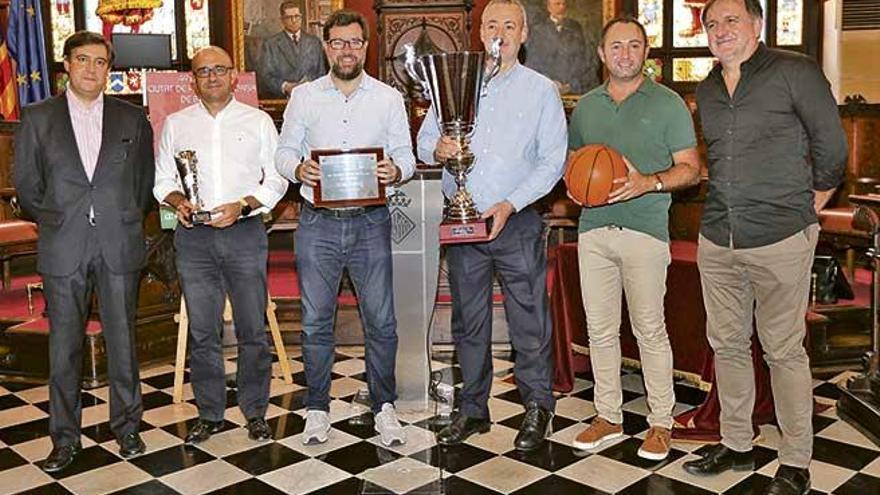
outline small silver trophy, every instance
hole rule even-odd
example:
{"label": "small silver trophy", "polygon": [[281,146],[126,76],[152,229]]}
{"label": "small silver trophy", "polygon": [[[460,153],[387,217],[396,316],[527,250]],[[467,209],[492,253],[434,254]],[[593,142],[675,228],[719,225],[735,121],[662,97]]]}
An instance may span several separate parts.
{"label": "small silver trophy", "polygon": [[194,209],[190,216],[190,223],[194,225],[201,225],[211,221],[212,216],[210,211],[204,209],[204,205],[199,193],[198,160],[195,150],[182,150],[175,155],[175,161],[183,192],[189,202],[193,205]]}
{"label": "small silver trophy", "polygon": [[457,156],[447,159],[443,165],[455,179],[457,190],[446,206],[440,230],[441,243],[477,242],[488,240],[489,230],[485,220],[481,220],[472,197],[465,187],[467,176],[474,166],[474,156],[469,147],[469,141],[474,132],[480,99],[485,95],[489,81],[499,73],[501,66],[501,40],[496,38],[489,47],[490,66],[486,64],[486,54],[479,52],[455,52],[417,56],[413,44],[405,45],[405,67],[411,78],[421,86],[425,97],[430,102],[442,134],[453,139],[459,144],[460,150]]}

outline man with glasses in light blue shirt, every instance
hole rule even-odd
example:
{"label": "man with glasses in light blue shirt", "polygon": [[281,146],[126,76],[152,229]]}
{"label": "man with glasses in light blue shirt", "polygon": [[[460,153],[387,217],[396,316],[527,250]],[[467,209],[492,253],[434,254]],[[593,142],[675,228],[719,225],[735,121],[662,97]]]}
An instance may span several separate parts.
{"label": "man with glasses in light blue shirt", "polygon": [[324,208],[314,207],[314,189],[321,177],[319,164],[310,159],[312,150],[382,147],[386,159],[379,161],[376,173],[380,181],[387,186],[409,179],[416,169],[407,117],[402,97],[396,90],[366,74],[362,69],[367,49],[367,23],[359,13],[341,10],[334,13],[326,20],[323,30],[325,52],[331,64],[331,74],[295,88],[284,114],[284,122],[276,157],[277,171],[295,183],[302,183],[301,194],[305,200],[295,236],[297,270],[302,298],[303,358],[308,390],[306,423],[302,436],[303,444],[327,442],[330,431],[330,375],[334,360],[334,326],[337,298],[343,271],[347,268],[355,288],[364,329],[366,371],[376,428],[382,443],[387,446],[405,442],[405,434],[397,418],[393,404],[396,399],[395,365],[398,342],[392,288],[391,221],[387,206]]}
{"label": "man with glasses in light blue shirt", "polygon": [[[453,303],[452,330],[464,379],[460,411],[451,424],[437,434],[438,442],[445,445],[461,444],[471,435],[488,431],[490,426],[487,402],[492,381],[491,338],[493,271],[500,275],[511,342],[516,352],[515,378],[527,412],[514,443],[517,449],[527,451],[540,447],[549,431],[555,403],[551,388],[551,323],[546,291],[546,258],[542,219],[530,205],[551,190],[561,176],[566,156],[567,142],[566,122],[559,93],[551,80],[518,63],[517,55],[528,34],[525,11],[519,0],[491,0],[483,12],[481,24],[481,39],[486,47],[496,38],[501,38],[501,72],[489,84],[487,94],[481,101],[475,132],[470,146],[476,158],[467,186],[484,218],[492,218],[490,241],[483,243],[449,245],[446,252]],[[459,152],[454,140],[441,136],[434,113],[429,112],[418,134],[418,153],[423,162],[442,162]],[[443,187],[446,196],[450,198],[456,189],[452,177],[444,170]]]}

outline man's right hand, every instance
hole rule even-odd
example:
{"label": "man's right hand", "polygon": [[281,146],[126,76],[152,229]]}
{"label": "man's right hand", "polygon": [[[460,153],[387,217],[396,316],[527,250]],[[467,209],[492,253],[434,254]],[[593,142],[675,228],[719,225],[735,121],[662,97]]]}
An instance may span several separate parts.
{"label": "man's right hand", "polygon": [[282,90],[285,95],[289,96],[293,89],[296,87],[297,83],[288,81],[284,81],[282,84]]}
{"label": "man's right hand", "polygon": [[460,153],[461,148],[456,140],[446,136],[441,136],[438,140],[434,153],[434,157],[437,162],[440,163],[444,162]]}
{"label": "man's right hand", "polygon": [[302,183],[311,187],[315,187],[320,179],[320,165],[313,160],[307,159],[297,166],[295,170],[295,177]]}

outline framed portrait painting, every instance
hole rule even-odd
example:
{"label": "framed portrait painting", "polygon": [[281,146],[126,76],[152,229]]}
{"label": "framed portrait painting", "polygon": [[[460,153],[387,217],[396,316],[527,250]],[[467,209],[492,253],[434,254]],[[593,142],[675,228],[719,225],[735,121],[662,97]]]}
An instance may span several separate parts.
{"label": "framed portrait painting", "polygon": [[601,71],[597,48],[604,22],[614,11],[614,3],[607,0],[521,0],[527,12],[529,29],[529,35],[521,56],[522,63],[555,81],[563,96],[581,95],[601,83]]}
{"label": "framed portrait painting", "polygon": [[321,41],[321,32],[324,21],[331,12],[344,6],[344,0],[232,0],[233,56],[236,68],[241,71],[256,72],[258,93],[261,102],[270,105],[284,103],[293,87],[326,74],[328,68]]}

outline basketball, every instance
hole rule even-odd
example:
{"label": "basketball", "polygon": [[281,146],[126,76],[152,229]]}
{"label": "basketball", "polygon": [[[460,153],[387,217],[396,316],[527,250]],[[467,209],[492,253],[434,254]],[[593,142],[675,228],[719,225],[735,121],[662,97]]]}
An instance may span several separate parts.
{"label": "basketball", "polygon": [[566,186],[571,197],[582,206],[593,207],[606,204],[610,193],[619,187],[623,185],[624,181],[613,182],[617,179],[625,179],[628,174],[628,170],[621,154],[612,148],[601,144],[589,144],[579,149],[571,155],[567,163],[564,178]]}

